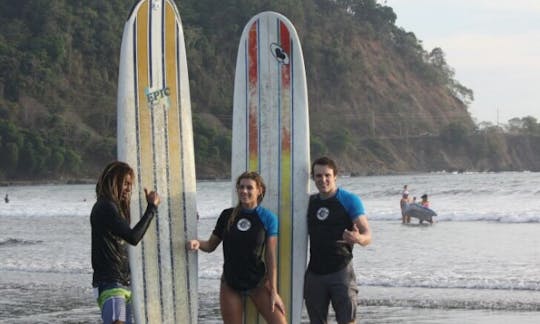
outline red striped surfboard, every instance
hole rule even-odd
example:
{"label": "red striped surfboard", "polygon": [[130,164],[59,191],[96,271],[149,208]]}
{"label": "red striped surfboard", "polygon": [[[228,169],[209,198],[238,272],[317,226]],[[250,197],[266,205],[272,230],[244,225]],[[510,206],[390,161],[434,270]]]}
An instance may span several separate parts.
{"label": "red striped surfboard", "polygon": [[138,246],[130,248],[134,316],[137,323],[197,323],[197,261],[195,253],[187,253],[185,245],[186,239],[196,237],[196,186],[191,112],[186,57],[181,20],[174,2],[170,0],[141,0],[133,8],[124,28],[121,50],[118,91],[118,158],[134,167],[136,175],[131,206],[132,222],[137,222],[146,207],[143,187],[154,188],[159,192],[161,199],[157,216]]}
{"label": "red striped surfboard", "polygon": [[[287,316],[290,323],[300,323],[301,318],[303,281],[306,263],[307,243],[307,230],[306,213],[309,195],[309,126],[307,89],[303,57],[300,42],[294,27],[288,19],[282,15],[274,12],[263,12],[253,17],[244,28],[240,41],[237,59],[234,90],[232,166],[231,175],[233,183],[243,171],[258,171],[263,177],[267,186],[267,192],[262,204],[277,214],[279,218],[278,257],[278,289],[287,309]],[[246,307],[245,323],[262,323],[262,317],[257,314],[253,305],[248,301]],[[237,202],[234,193],[233,204]]]}

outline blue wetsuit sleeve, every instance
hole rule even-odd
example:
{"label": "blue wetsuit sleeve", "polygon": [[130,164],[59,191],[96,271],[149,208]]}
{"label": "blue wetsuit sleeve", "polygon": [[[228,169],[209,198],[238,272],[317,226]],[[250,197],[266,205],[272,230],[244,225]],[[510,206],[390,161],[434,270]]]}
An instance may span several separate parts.
{"label": "blue wetsuit sleeve", "polygon": [[264,227],[266,231],[268,236],[277,236],[278,234],[278,219],[276,215],[269,210],[259,206],[258,205],[257,210],[258,214]]}
{"label": "blue wetsuit sleeve", "polygon": [[361,199],[356,195],[341,189],[339,189],[337,198],[340,201],[347,211],[348,215],[353,222],[356,218],[360,216],[365,215],[365,210],[364,205]]}

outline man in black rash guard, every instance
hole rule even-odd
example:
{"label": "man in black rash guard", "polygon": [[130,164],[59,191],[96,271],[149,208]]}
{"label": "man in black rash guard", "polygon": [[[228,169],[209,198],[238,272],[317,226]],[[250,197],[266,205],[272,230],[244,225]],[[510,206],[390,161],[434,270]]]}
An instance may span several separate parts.
{"label": "man in black rash guard", "polygon": [[308,207],[307,216],[308,230],[310,242],[310,259],[305,276],[304,297],[307,310],[311,324],[327,324],[328,309],[331,301],[336,315],[336,319],[339,324],[346,324],[355,323],[356,317],[357,294],[358,290],[354,270],[351,262],[353,257],[352,251],[355,244],[365,246],[371,243],[371,232],[362,201],[358,196],[338,187],[336,183],[337,167],[334,161],[326,157],[322,157],[312,163],[311,174],[319,192],[311,196]]}
{"label": "man in black rash guard", "polygon": [[130,202],[132,181],[134,177],[134,172],[130,166],[122,162],[116,161],[107,165],[100,177],[96,186],[97,200],[93,207],[90,218],[92,233],[92,251],[93,283],[96,293],[97,302],[101,309],[103,323],[131,323],[131,309],[130,273],[127,244],[136,245],[141,240],[152,220],[157,213],[157,206],[160,201],[159,195],[153,191],[149,192],[144,189],[148,206],[144,214],[134,228],[130,229],[130,212],[129,208]]}

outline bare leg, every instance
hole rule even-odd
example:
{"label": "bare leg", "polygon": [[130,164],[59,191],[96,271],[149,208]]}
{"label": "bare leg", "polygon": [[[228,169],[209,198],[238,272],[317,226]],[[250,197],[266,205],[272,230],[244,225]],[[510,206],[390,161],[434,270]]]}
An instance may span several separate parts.
{"label": "bare leg", "polygon": [[220,290],[220,306],[223,322],[226,324],[242,324],[243,301],[239,293],[229,287],[226,283],[222,282]]}
{"label": "bare leg", "polygon": [[254,289],[250,296],[260,314],[262,315],[268,324],[286,324],[286,319],[285,315],[281,311],[281,310],[275,307],[273,313],[271,303],[270,294],[268,290],[264,286]]}

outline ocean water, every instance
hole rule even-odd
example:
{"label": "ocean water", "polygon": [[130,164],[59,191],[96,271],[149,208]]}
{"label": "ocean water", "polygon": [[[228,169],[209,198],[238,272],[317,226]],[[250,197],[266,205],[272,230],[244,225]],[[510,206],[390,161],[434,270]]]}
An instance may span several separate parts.
{"label": "ocean water", "polygon": [[[373,243],[367,247],[354,247],[354,261],[359,289],[358,323],[520,323],[540,323],[540,172],[459,174],[439,173],[413,175],[339,178],[338,184],[359,195],[364,201],[373,234]],[[89,213],[94,202],[94,186],[90,185],[0,186],[0,197],[9,194],[10,202],[0,207],[0,323],[99,323],[99,310],[93,298],[91,282]],[[221,323],[218,296],[222,257],[220,249],[212,254],[201,253],[199,257],[199,323]],[[199,237],[206,239],[210,235],[220,211],[231,204],[231,186],[229,182],[197,182],[197,202],[200,215]],[[418,196],[429,193],[431,206],[438,214],[434,225],[402,225],[400,221],[399,199],[403,184],[408,184],[411,195]]]}

